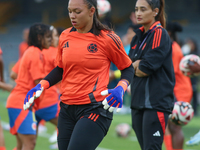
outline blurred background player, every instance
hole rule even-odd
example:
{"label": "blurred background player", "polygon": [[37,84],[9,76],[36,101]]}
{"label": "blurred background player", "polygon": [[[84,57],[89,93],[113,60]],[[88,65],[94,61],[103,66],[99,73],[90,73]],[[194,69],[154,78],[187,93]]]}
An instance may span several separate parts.
{"label": "blurred background player", "polygon": [[17,78],[19,68],[20,62],[21,59],[19,59],[12,68],[10,72],[10,78],[15,81]]}
{"label": "blurred background player", "polygon": [[[52,46],[49,48],[54,47],[54,50],[56,47],[56,51],[57,53],[58,43],[59,38],[57,41],[56,38],[57,40],[56,36],[58,36],[58,38],[65,29],[61,27],[58,27],[54,28],[55,32],[54,30],[54,35],[52,35]],[[52,142],[57,142],[57,126],[56,129],[52,135],[49,139],[49,142],[54,143]],[[61,94],[60,87],[60,83],[56,84],[57,88],[56,88],[57,90],[57,92],[59,95],[60,98],[60,92]],[[58,148],[57,143],[54,144],[49,147],[52,149],[56,149]],[[55,57],[53,60],[55,61]],[[56,32],[56,31],[57,31],[57,35]],[[56,55],[55,56],[56,58]],[[60,102],[60,99],[59,100]]]}
{"label": "blurred background player", "polygon": [[0,81],[4,82],[4,67],[3,60],[2,56],[3,52],[1,49],[1,46],[0,49]]}
{"label": "blurred background player", "polygon": [[17,78],[18,70],[20,62],[20,60],[26,50],[27,50],[28,46],[28,42],[29,28],[27,28],[23,30],[23,40],[19,45],[19,58],[18,60],[12,68],[10,72],[10,78],[14,80]]}
{"label": "blurred background player", "polygon": [[[55,125],[57,128],[58,120],[58,116],[60,108],[59,106],[60,102],[59,97],[59,90],[57,85],[54,85],[45,91],[40,101],[38,102],[35,114],[37,122],[40,123],[41,120],[48,121]],[[52,26],[50,28],[52,32],[52,36],[51,45],[49,48],[50,49],[44,49],[42,52],[44,56],[45,64],[44,68],[45,72],[45,76],[46,75],[52,71],[56,66],[55,60],[58,49],[59,34],[57,29]],[[55,131],[53,135],[49,139],[50,142],[56,142],[57,140],[57,131]]]}
{"label": "blurred background player", "polygon": [[14,87],[13,86],[13,85],[5,83],[5,82],[0,81],[0,89],[7,90],[5,91],[11,92]]}
{"label": "blurred background player", "polygon": [[[182,52],[185,54],[183,55],[194,54],[199,56],[199,53],[197,41],[193,38],[187,38],[184,43],[182,47]],[[198,93],[198,76],[193,76],[195,77],[190,78],[192,83],[193,91],[192,104],[194,111],[194,115],[197,116],[198,114],[198,95],[197,97]]]}
{"label": "blurred background player", "polygon": [[23,41],[20,43],[19,48],[19,59],[22,57],[23,53],[27,50],[28,46],[28,42],[29,28],[27,28],[23,30]]}
{"label": "blurred background player", "polygon": [[0,150],[6,150],[4,138],[3,129],[1,123],[1,117],[0,120]]}
{"label": "blurred background player", "polygon": [[7,100],[7,104],[6,106],[8,110],[9,119],[10,125],[10,133],[16,136],[17,144],[17,150],[25,149],[29,150],[33,150],[35,146],[36,142],[36,122],[35,118],[34,107],[31,107],[31,109],[24,111],[23,108],[23,104],[24,98],[27,92],[39,82],[45,76],[44,67],[44,60],[42,52],[43,49],[48,49],[51,43],[51,36],[49,26],[42,24],[35,24],[30,27],[30,29],[28,41],[29,47],[24,54],[21,59],[15,87],[10,94]]}
{"label": "blurred background player", "polygon": [[[3,129],[1,123],[1,117],[0,120],[0,150],[6,150],[5,145],[4,137],[3,133]],[[1,87],[1,83],[4,84],[4,83],[3,80],[4,82],[3,77],[3,62],[2,53],[3,53],[0,47],[0,89]]]}
{"label": "blurred background player", "polygon": [[[200,144],[200,129],[194,136],[190,138],[191,139],[187,141],[186,144],[186,145],[190,146]],[[190,72],[193,73],[200,73],[200,65],[196,62],[194,62],[194,65],[189,64]],[[195,40],[194,43],[192,39],[189,40],[191,41],[187,43],[190,44],[188,43],[193,44],[191,43],[195,44]],[[197,49],[197,44],[196,47]],[[190,47],[192,47],[191,45]],[[191,51],[190,49],[189,51]]]}
{"label": "blurred background player", "polygon": [[19,45],[19,58],[18,60],[12,68],[10,74],[10,78],[14,80],[17,78],[18,70],[20,62],[20,60],[26,50],[27,50],[28,46],[28,40],[29,32],[29,28],[27,28],[23,30],[23,40]]}
{"label": "blurred background player", "polygon": [[[168,22],[166,28],[171,39],[172,43],[172,58],[175,76],[175,84],[174,91],[175,101],[182,101],[190,103],[190,102],[192,98],[192,85],[189,77],[187,77],[183,74],[179,68],[179,66],[180,62],[183,57],[183,54],[180,46],[178,45],[177,32],[182,32],[182,27],[179,23],[175,22]],[[164,138],[164,142],[167,150],[183,150],[184,140],[184,136],[182,131],[182,127],[179,125],[174,124],[174,123],[169,120],[168,123],[166,130],[166,132]]]}

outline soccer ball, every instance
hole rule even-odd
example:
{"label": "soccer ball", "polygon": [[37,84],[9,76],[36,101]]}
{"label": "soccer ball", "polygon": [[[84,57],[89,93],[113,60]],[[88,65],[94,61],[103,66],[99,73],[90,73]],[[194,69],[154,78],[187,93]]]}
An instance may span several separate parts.
{"label": "soccer ball", "polygon": [[111,11],[111,6],[109,2],[110,1],[104,0],[97,0],[97,6],[98,12],[100,17],[104,15],[110,11]]}
{"label": "soccer ball", "polygon": [[196,63],[200,64],[200,57],[196,55],[192,54],[188,55],[187,55],[182,58],[179,64],[179,67],[183,74],[186,76],[190,77],[199,75],[199,73],[195,73],[193,75],[190,71],[189,66],[188,68],[188,63],[193,63],[193,61],[198,62]]}
{"label": "soccer ball", "polygon": [[176,125],[180,125],[182,126],[188,124],[190,122],[194,115],[194,111],[192,107],[188,102],[178,101],[179,102],[175,102],[174,107],[172,113],[171,115],[170,113],[170,117],[169,117],[171,121],[175,123]]}
{"label": "soccer ball", "polygon": [[120,123],[122,124],[118,124],[116,127],[116,129],[115,129],[118,136],[121,137],[125,138],[129,136],[130,134],[131,128],[129,124],[125,123]]}

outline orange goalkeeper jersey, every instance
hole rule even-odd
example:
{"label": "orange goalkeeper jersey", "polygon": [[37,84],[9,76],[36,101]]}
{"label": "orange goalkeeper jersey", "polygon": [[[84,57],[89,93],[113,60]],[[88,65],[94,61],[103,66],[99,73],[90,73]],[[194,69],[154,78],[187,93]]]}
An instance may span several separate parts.
{"label": "orange goalkeeper jersey", "polygon": [[92,33],[92,31],[87,33],[78,33],[74,27],[67,29],[63,31],[59,39],[58,54],[57,52],[56,62],[59,68],[63,68],[63,78],[61,84],[61,90],[62,94],[61,98],[62,102],[71,105],[90,104],[88,103],[103,101],[106,96],[101,96],[101,91],[106,90],[109,82],[109,72],[111,61],[115,64],[120,71],[130,66],[132,62],[125,52],[123,45],[120,39],[114,32],[102,31],[101,32],[102,35],[97,36]]}
{"label": "orange goalkeeper jersey", "polygon": [[190,78],[185,76],[181,71],[179,68],[179,64],[183,56],[180,46],[175,42],[173,42],[172,47],[172,57],[174,69],[175,75],[175,82],[174,93],[177,100],[180,101],[190,102],[192,98],[192,94],[193,94],[191,82]]}

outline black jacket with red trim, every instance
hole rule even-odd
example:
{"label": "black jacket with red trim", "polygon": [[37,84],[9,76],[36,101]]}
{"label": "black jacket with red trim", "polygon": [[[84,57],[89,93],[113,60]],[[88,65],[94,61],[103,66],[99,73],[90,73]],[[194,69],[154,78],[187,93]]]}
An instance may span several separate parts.
{"label": "black jacket with red trim", "polygon": [[137,35],[133,37],[131,44],[131,48],[129,56],[133,62],[137,60],[141,60],[139,64],[139,69],[149,75],[146,77],[138,77],[134,75],[133,80],[131,84],[131,109],[154,109],[163,112],[171,112],[173,108],[174,97],[173,90],[175,83],[175,78],[172,60],[172,44],[169,36],[167,32],[161,25],[159,26],[159,22],[155,22],[152,26],[148,32],[144,33],[144,28],[142,27],[135,31]]}

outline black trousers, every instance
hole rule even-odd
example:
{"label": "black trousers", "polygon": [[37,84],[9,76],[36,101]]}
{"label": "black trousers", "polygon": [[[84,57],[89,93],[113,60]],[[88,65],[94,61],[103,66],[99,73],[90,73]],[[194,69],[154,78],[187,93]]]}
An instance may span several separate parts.
{"label": "black trousers", "polygon": [[132,127],[135,132],[139,143],[142,150],[161,150],[166,126],[167,125],[169,113],[163,112],[159,112],[155,110],[148,109],[144,109],[140,110],[132,109]]}
{"label": "black trousers", "polygon": [[103,109],[101,103],[100,104],[95,106],[91,104],[85,105],[67,105],[61,102],[60,107],[61,105],[61,107],[58,120],[58,146],[59,150],[81,150],[79,149],[88,150],[95,150],[102,140],[107,133],[111,123],[113,114]]}

